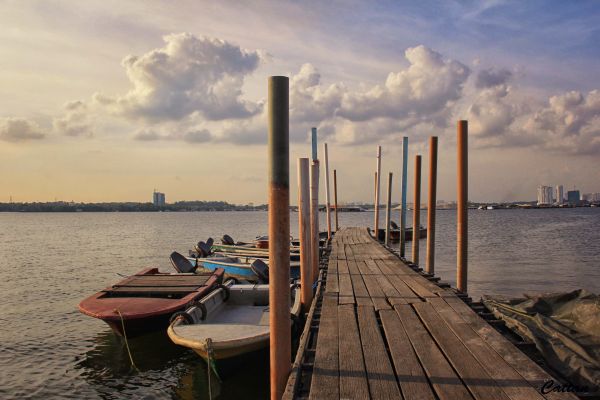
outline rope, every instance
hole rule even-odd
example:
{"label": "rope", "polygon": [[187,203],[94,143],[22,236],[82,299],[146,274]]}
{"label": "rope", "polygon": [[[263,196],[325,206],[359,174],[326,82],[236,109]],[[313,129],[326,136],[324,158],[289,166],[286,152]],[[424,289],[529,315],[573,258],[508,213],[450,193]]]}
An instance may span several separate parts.
{"label": "rope", "polygon": [[113,310],[117,312],[120,317],[122,326],[123,334],[125,341],[126,346],[130,360],[132,366],[136,371],[140,372],[140,371],[135,364],[128,344],[128,341],[125,328],[124,320],[122,316],[122,315],[118,309]]}
{"label": "rope", "polygon": [[206,342],[207,355],[208,369],[207,367],[208,380],[209,400],[212,400],[211,373],[211,368],[219,380],[220,380],[214,361],[213,355],[212,339],[207,337]]}

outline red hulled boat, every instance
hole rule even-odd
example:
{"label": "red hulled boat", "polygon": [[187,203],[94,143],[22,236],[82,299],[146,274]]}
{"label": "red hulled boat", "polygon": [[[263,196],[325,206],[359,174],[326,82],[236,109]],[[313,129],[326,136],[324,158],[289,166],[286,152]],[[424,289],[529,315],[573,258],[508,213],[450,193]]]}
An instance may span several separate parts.
{"label": "red hulled boat", "polygon": [[164,329],[168,326],[170,317],[177,311],[182,311],[209,293],[215,288],[222,283],[224,270],[220,268],[210,273],[173,273],[160,273],[157,268],[147,268],[83,300],[79,305],[79,310],[85,314],[103,320],[119,335],[123,335],[123,324],[127,338],[155,330]]}

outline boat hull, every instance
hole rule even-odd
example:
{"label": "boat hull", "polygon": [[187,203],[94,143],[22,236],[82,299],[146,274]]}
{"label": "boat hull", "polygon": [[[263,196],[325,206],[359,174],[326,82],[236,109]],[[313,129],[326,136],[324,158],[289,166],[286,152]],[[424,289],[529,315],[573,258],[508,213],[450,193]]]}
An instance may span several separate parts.
{"label": "boat hull", "polygon": [[[223,269],[226,277],[233,278],[240,280],[247,280],[253,282],[258,281],[258,277],[251,268],[249,263],[228,263],[212,261],[208,258],[199,258],[199,259],[188,257],[188,259],[194,266],[198,264],[199,271],[209,272],[214,271],[219,268]],[[298,265],[291,265],[290,270],[290,278],[295,279],[299,278],[300,270]]]}

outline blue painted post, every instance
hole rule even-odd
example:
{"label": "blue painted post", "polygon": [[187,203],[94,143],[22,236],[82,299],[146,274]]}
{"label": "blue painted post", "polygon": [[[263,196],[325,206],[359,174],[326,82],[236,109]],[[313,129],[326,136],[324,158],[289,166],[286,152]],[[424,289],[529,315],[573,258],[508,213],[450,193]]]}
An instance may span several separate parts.
{"label": "blue painted post", "polygon": [[317,150],[317,129],[316,127],[312,127],[311,129],[312,135],[312,161],[314,161],[318,159]]}
{"label": "blue painted post", "polygon": [[407,187],[407,171],[408,149],[408,137],[404,136],[403,139],[403,157],[402,161],[403,165],[402,169],[401,190],[401,210],[400,243],[400,256],[403,257],[405,256],[405,243],[406,217]]}

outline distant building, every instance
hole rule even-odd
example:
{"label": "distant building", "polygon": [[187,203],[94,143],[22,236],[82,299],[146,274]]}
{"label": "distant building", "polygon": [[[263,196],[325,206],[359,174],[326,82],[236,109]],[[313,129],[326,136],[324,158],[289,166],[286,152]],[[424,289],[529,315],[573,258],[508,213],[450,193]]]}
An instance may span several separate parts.
{"label": "distant building", "polygon": [[580,191],[578,190],[574,190],[572,191],[568,191],[567,194],[567,202],[572,205],[578,205],[580,202]]}
{"label": "distant building", "polygon": [[595,202],[600,202],[600,193],[587,193],[581,195],[581,199],[582,201]]}
{"label": "distant building", "polygon": [[549,205],[553,204],[553,188],[550,186],[546,186],[542,185],[538,187],[537,200],[537,204],[540,205]]}
{"label": "distant building", "polygon": [[153,204],[156,206],[165,206],[165,194],[160,192],[154,191],[153,194]]}
{"label": "distant building", "polygon": [[559,204],[563,204],[564,202],[564,193],[563,186],[561,185],[557,185],[556,188],[556,193],[555,202]]}

